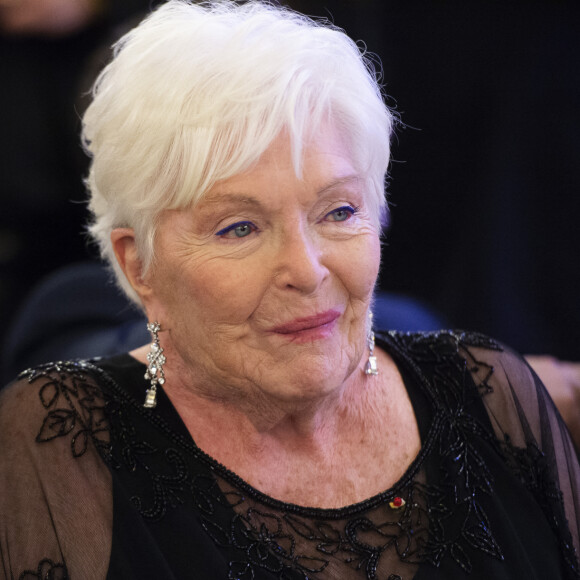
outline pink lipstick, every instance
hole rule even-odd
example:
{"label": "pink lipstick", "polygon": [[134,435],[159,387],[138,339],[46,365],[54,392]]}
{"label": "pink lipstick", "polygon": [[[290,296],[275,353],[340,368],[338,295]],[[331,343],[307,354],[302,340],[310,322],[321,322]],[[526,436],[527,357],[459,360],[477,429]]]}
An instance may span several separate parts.
{"label": "pink lipstick", "polygon": [[325,312],[311,316],[298,318],[273,328],[271,332],[284,336],[294,341],[303,342],[308,342],[329,336],[334,328],[336,321],[340,316],[340,312],[336,310],[329,310]]}

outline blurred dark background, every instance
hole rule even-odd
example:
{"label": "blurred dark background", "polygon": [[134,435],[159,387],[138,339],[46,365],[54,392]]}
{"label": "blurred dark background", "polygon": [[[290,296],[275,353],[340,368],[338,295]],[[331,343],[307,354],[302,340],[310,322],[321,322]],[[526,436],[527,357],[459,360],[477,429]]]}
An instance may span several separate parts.
{"label": "blurred dark background", "polygon": [[394,144],[389,190],[393,217],[385,248],[381,287],[420,298],[439,310],[453,326],[479,330],[496,337],[526,353],[550,353],[565,359],[580,360],[580,81],[580,3],[485,1],[428,2],[381,0],[318,2],[306,0],[292,4],[321,15],[332,13],[336,24],[345,28],[354,39],[364,38],[369,50],[378,54],[383,64],[385,89],[406,128],[399,128]]}
{"label": "blurred dark background", "polygon": [[[394,140],[389,193],[392,215],[385,243],[381,289],[417,298],[433,307],[454,326],[489,333],[525,353],[549,353],[564,359],[580,361],[580,3],[559,2],[363,0],[291,0],[289,5],[310,15],[328,17],[381,58],[386,92],[401,121]],[[60,28],[43,15],[32,22],[9,20],[8,11],[17,4],[64,5],[70,0],[0,0],[0,290],[0,337],[4,336],[23,299],[37,282],[60,265],[95,257],[82,234],[85,218],[83,175],[88,164],[79,146],[79,117],[93,73],[107,60],[105,47],[118,35],[121,25],[150,7],[150,0],[71,0],[87,6],[83,17],[68,14]]]}

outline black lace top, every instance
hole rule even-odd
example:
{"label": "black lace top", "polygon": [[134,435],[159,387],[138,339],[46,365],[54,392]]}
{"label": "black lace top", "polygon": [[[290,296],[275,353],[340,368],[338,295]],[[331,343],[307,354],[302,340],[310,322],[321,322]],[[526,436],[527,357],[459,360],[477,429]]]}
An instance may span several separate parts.
{"label": "black lace top", "polygon": [[61,580],[122,579],[358,580],[441,579],[580,579],[577,556],[580,521],[580,468],[570,438],[543,386],[523,360],[480,335],[452,333],[420,334],[379,334],[377,343],[393,356],[405,381],[419,425],[423,448],[397,485],[366,501],[339,509],[310,508],[282,503],[259,492],[197,448],[168,398],[161,392],[156,409],[143,409],[144,367],[128,355],[106,360],[55,363],[25,372],[0,394],[0,578]]}

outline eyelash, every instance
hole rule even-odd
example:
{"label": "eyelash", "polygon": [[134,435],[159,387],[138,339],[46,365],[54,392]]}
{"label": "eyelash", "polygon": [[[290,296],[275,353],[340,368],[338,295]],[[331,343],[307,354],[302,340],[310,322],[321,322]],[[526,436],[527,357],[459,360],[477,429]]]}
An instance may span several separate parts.
{"label": "eyelash", "polygon": [[[225,237],[229,234],[235,232],[236,229],[242,227],[247,226],[251,229],[247,234],[239,236],[235,236],[236,238],[241,239],[252,233],[257,231],[258,229],[252,222],[246,221],[241,221],[230,225],[217,232],[215,236]],[[324,221],[330,216],[335,215],[339,212],[345,212],[349,215],[343,220],[331,220],[337,223],[348,221],[348,219],[359,212],[359,208],[350,206],[341,206],[341,207],[334,209],[324,216]]]}
{"label": "eyelash", "polygon": [[229,233],[234,232],[238,228],[245,226],[249,226],[250,230],[246,235],[239,236],[235,236],[236,238],[241,239],[246,236],[253,232],[257,231],[257,227],[251,222],[247,221],[242,221],[233,224],[217,232],[215,236],[225,237]]}
{"label": "eyelash", "polygon": [[333,210],[327,214],[326,213],[325,220],[330,216],[335,215],[339,212],[347,212],[348,216],[343,220],[332,220],[338,223],[348,221],[348,219],[359,212],[359,208],[348,205],[349,206],[342,206]]}

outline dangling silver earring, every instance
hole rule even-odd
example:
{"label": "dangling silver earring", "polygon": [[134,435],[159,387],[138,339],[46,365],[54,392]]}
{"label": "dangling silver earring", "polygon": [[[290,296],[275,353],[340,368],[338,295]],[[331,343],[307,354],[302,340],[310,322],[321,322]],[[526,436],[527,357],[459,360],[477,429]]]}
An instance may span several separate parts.
{"label": "dangling silver earring", "polygon": [[374,355],[375,341],[375,337],[374,333],[372,329],[372,319],[373,317],[372,312],[369,311],[369,323],[367,341],[367,345],[369,350],[369,354],[367,362],[365,366],[365,371],[364,371],[366,375],[378,375],[377,359]]}
{"label": "dangling silver earring", "polygon": [[163,366],[166,362],[166,358],[163,353],[164,351],[159,342],[159,338],[158,334],[161,328],[159,322],[147,323],[147,328],[150,332],[152,336],[152,342],[150,346],[150,350],[147,355],[148,367],[144,377],[151,382],[151,386],[147,390],[144,405],[145,408],[155,408],[157,403],[156,400],[157,385],[163,385],[165,382],[165,378]]}

